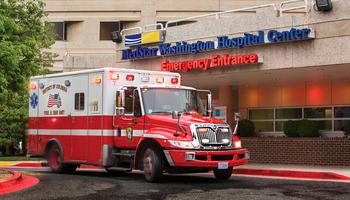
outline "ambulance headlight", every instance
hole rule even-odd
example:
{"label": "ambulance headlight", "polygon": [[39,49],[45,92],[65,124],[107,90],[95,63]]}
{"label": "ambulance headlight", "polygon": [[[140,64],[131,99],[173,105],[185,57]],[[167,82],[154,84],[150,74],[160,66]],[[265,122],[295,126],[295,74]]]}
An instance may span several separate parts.
{"label": "ambulance headlight", "polygon": [[238,141],[234,141],[234,142],[233,145],[234,143],[234,148],[242,148],[241,141],[240,140]]}
{"label": "ambulance headlight", "polygon": [[220,131],[224,133],[228,133],[229,132],[229,128],[221,128]]}
{"label": "ambulance headlight", "polygon": [[209,139],[203,139],[201,140],[202,144],[209,144],[210,140],[209,142]]}
{"label": "ambulance headlight", "polygon": [[222,143],[227,144],[231,143],[230,142],[230,140],[228,139],[222,139]]}
{"label": "ambulance headlight", "polygon": [[185,149],[193,149],[194,147],[192,143],[188,141],[182,141],[168,140],[168,141],[172,146]]}

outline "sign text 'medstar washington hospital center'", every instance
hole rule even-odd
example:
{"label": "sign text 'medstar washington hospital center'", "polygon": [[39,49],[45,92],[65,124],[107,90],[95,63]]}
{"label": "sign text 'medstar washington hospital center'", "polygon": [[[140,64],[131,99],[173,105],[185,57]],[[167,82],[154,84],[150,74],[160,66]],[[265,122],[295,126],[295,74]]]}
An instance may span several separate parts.
{"label": "sign text 'medstar washington hospital center'", "polygon": [[[158,32],[156,39],[152,42],[149,39],[144,43],[142,38],[143,34],[125,35],[125,46],[136,46],[132,49],[128,48],[122,50],[122,60],[130,60],[155,57],[160,56],[165,56],[185,54],[196,54],[202,52],[219,49],[236,48],[273,43],[298,41],[315,38],[315,34],[313,30],[306,27],[301,28],[291,28],[287,30],[280,31],[278,30],[258,31],[256,34],[252,33],[244,33],[243,36],[238,37],[218,36],[215,40],[203,41],[198,41],[191,43],[184,41],[176,42],[175,44],[167,43],[160,43],[155,47],[143,47],[142,44],[151,43],[161,42],[165,39],[160,37],[161,31]],[[214,67],[219,67],[255,63],[259,63],[263,61],[258,54],[230,55],[219,55],[213,54],[211,58],[195,60],[187,60],[179,62],[173,62],[165,61],[161,62],[161,70],[166,71],[181,71],[186,72],[198,68],[205,70]]]}

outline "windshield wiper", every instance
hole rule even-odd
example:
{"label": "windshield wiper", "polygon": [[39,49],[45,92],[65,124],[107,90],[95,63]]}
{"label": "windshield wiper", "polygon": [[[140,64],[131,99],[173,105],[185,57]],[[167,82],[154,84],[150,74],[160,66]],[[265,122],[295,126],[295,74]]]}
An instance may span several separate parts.
{"label": "windshield wiper", "polygon": [[151,114],[170,114],[173,112],[169,111],[152,111]]}

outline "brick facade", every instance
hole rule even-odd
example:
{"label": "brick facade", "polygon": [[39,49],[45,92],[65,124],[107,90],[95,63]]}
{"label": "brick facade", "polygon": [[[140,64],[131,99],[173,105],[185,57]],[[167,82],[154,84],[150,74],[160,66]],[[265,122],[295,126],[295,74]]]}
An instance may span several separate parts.
{"label": "brick facade", "polygon": [[243,146],[248,149],[251,155],[250,163],[292,164],[313,165],[340,166],[350,166],[350,138],[346,139],[347,138],[241,138]]}

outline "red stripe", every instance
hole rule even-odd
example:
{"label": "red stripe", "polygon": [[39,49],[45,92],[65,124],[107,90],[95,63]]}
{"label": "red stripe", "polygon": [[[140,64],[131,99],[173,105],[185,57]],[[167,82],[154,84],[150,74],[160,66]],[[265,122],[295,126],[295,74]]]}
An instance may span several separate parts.
{"label": "red stripe", "polygon": [[28,125],[28,129],[113,129],[112,124],[112,116],[71,116],[73,117],[67,116],[57,116],[53,117],[29,117]]}

